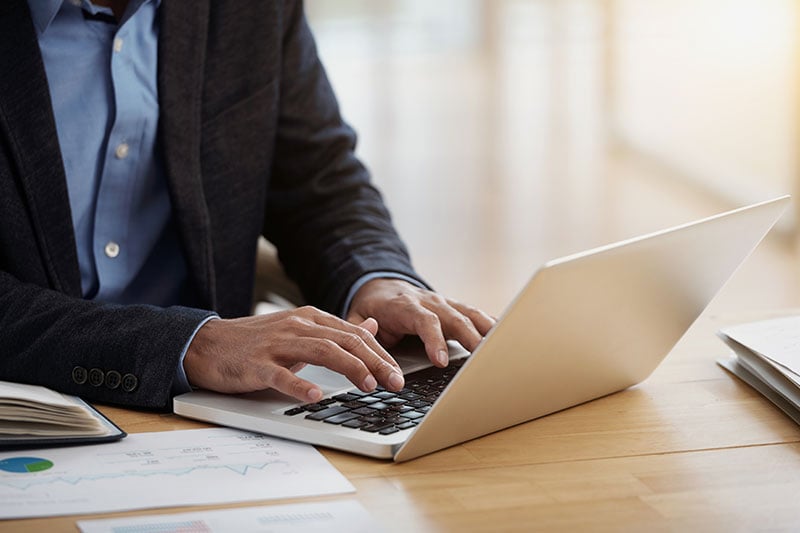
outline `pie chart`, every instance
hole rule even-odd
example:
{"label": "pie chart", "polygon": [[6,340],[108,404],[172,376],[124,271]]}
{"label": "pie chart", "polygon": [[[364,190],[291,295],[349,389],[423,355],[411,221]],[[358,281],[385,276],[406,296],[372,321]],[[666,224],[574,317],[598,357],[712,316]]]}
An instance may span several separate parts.
{"label": "pie chart", "polygon": [[0,471],[15,473],[32,473],[47,470],[53,467],[53,463],[46,459],[34,457],[14,457],[0,460]]}

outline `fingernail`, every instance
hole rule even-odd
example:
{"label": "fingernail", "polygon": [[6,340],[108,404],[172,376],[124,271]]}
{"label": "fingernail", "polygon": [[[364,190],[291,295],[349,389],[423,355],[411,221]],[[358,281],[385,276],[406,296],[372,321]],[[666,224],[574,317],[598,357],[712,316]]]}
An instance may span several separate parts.
{"label": "fingernail", "polygon": [[307,392],[307,396],[310,401],[315,403],[321,399],[322,397],[322,392],[321,390],[316,388],[312,388]]}
{"label": "fingernail", "polygon": [[439,363],[443,366],[445,366],[448,364],[449,358],[448,352],[444,351],[445,350],[440,350],[437,354],[437,358]]}
{"label": "fingernail", "polygon": [[396,372],[392,372],[389,377],[388,381],[391,388],[399,390],[404,386],[404,379],[402,375]]}
{"label": "fingernail", "polygon": [[377,384],[377,381],[371,374],[364,379],[363,383],[362,388],[367,390],[370,391],[376,388]]}

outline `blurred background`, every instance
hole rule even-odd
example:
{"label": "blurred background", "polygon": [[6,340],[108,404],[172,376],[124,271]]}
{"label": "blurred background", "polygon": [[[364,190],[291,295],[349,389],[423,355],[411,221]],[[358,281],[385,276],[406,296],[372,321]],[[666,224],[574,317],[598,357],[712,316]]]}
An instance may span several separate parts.
{"label": "blurred background", "polygon": [[[800,194],[799,140],[800,4],[797,0],[375,0],[309,0],[305,6],[323,59],[347,120],[359,132],[359,154],[384,194],[420,273],[441,292],[498,314],[543,261],[783,194]],[[778,225],[711,306],[728,311],[797,307],[800,303],[800,267],[797,254],[799,201],[794,203]]]}

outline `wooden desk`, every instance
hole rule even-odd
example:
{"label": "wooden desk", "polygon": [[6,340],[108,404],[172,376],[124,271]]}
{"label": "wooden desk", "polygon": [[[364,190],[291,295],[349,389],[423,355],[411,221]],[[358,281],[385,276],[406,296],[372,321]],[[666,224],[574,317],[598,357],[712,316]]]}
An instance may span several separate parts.
{"label": "wooden desk", "polygon": [[[719,325],[707,317],[697,325],[647,381],[637,387],[400,465],[327,450],[322,453],[357,486],[357,498],[380,521],[399,531],[614,530],[648,531],[671,530],[701,531],[800,530],[800,429],[772,405],[716,365],[714,359],[727,351],[711,334]],[[206,427],[198,423],[173,416],[106,408],[101,409],[129,433]],[[0,531],[76,531],[75,522],[86,515],[0,522]],[[179,512],[190,508],[166,508],[139,512],[107,514],[102,517]],[[241,506],[276,502],[251,502]]]}

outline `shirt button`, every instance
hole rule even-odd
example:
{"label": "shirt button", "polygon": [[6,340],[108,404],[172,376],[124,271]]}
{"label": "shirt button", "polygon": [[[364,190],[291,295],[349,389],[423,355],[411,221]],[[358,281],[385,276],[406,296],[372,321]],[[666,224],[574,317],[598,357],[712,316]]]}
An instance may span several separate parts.
{"label": "shirt button", "polygon": [[124,159],[128,156],[129,152],[129,145],[124,142],[118,145],[115,150],[115,156],[119,159]]}
{"label": "shirt button", "polygon": [[123,45],[123,39],[119,37],[116,37],[113,42],[113,50],[118,53],[121,52]]}
{"label": "shirt button", "polygon": [[120,249],[119,245],[115,242],[111,241],[105,245],[104,250],[105,254],[110,258],[115,258],[119,255]]}

